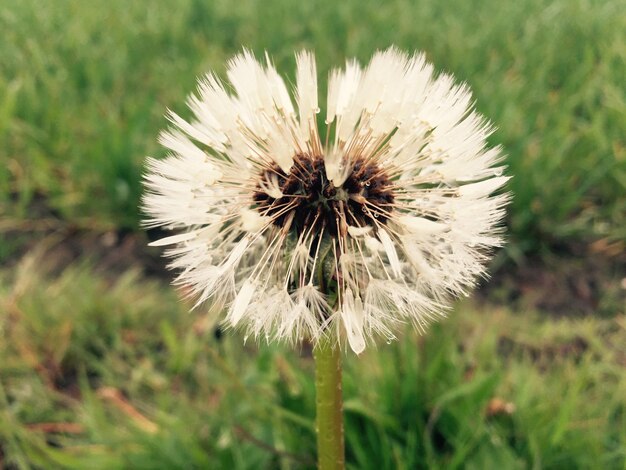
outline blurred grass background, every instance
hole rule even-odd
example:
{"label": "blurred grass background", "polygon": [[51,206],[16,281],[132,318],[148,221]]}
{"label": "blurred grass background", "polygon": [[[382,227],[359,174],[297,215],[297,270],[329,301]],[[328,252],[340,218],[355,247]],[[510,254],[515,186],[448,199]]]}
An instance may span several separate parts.
{"label": "blurred grass background", "polygon": [[509,244],[494,260],[492,282],[421,339],[408,332],[400,341],[346,360],[345,386],[348,460],[352,468],[625,468],[626,459],[626,318],[624,313],[626,220],[626,4],[623,0],[420,1],[211,1],[189,0],[134,2],[10,0],[0,3],[0,435],[0,468],[309,468],[314,463],[313,388],[310,351],[242,343],[239,336],[219,334],[206,312],[188,313],[168,284],[158,252],[145,249],[146,235],[138,228],[142,165],[145,155],[163,155],[155,140],[168,107],[185,114],[184,98],[195,86],[196,77],[210,69],[223,72],[225,61],[245,45],[260,54],[267,50],[282,73],[294,80],[294,49],[314,49],[321,76],[353,55],[365,62],[375,50],[393,44],[407,50],[423,50],[439,70],[449,71],[473,88],[478,107],[499,129],[490,140],[505,147],[514,198],[508,221]]}

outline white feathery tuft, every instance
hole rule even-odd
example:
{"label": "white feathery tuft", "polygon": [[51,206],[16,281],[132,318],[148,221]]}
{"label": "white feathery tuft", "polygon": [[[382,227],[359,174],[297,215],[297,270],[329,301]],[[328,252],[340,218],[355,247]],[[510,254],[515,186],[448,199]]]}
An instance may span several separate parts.
{"label": "white feathery tuft", "polygon": [[207,302],[226,311],[224,322],[255,338],[293,342],[333,337],[359,355],[376,337],[391,341],[402,324],[411,323],[420,331],[445,314],[455,297],[466,295],[484,273],[493,248],[503,245],[502,222],[510,196],[501,191],[510,177],[504,175],[502,148],[486,144],[494,127],[474,109],[470,89],[446,74],[436,75],[423,54],[410,56],[394,48],[377,52],[363,68],[354,59],[329,74],[325,116],[329,137],[323,145],[316,123],[320,105],[315,57],[310,51],[296,53],[296,82],[292,94],[267,55],[261,62],[248,49],[233,57],[227,64],[228,87],[211,72],[199,80],[197,93],[186,101],[193,115],[188,121],[169,110],[166,116],[172,126],[160,134],[159,141],[170,153],[163,159],[147,158],[142,202],[146,228],[160,227],[173,233],[149,244],[164,247],[172,268],[179,272],[175,280],[200,305]]}

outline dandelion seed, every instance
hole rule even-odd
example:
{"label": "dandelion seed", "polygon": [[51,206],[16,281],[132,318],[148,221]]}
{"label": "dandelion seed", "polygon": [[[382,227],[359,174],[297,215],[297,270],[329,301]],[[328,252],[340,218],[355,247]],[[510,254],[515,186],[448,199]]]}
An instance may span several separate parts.
{"label": "dandelion seed", "polygon": [[312,53],[297,53],[296,84],[292,101],[287,87],[270,62],[260,63],[246,50],[229,61],[227,75],[235,93],[231,94],[212,73],[200,80],[197,94],[188,100],[195,117],[189,122],[170,112],[171,129],[163,132],[160,140],[171,152],[165,160],[148,159],[143,206],[149,217],[145,225],[175,230],[175,234],[152,243],[156,246],[172,246],[164,253],[173,259],[171,267],[180,270],[175,282],[188,286],[198,302],[218,302],[226,307],[225,323],[245,329],[247,337],[294,341],[305,336],[315,342],[325,336],[360,353],[374,338],[395,339],[393,331],[408,321],[420,330],[443,313],[454,298],[465,295],[482,274],[491,249],[502,244],[500,225],[509,196],[492,194],[505,185],[500,148],[488,148],[485,141],[494,128],[472,108],[470,93],[466,85],[455,85],[450,75],[433,76],[433,68],[421,54],[409,56],[393,48],[375,54],[365,69],[353,61],[330,73],[325,122],[330,126],[324,145],[317,129],[318,97],[316,67]]}

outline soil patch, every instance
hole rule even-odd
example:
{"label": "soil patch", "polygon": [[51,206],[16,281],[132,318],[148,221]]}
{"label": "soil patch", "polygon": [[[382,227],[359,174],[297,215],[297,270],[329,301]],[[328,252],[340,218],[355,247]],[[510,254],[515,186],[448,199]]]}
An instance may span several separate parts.
{"label": "soil patch", "polygon": [[[613,316],[624,311],[626,303],[626,250],[623,242],[610,242],[606,240],[597,240],[589,244],[579,243],[561,246],[541,255],[529,256],[517,264],[507,258],[497,270],[491,272],[491,279],[478,289],[477,296],[480,301],[504,305],[521,312],[533,310],[556,316],[577,316],[594,315]],[[31,220],[23,220],[15,226],[0,231],[0,241],[11,250],[2,254],[2,264],[11,267],[29,250],[44,244],[46,252],[46,261],[50,261],[55,270],[60,271],[70,264],[79,260],[90,260],[100,274],[115,276],[131,268],[141,269],[146,276],[158,278],[169,282],[175,275],[166,269],[167,260],[161,257],[162,249],[147,247],[149,242],[166,234],[158,228],[147,232],[127,230],[97,230],[90,227],[80,227],[67,223],[56,213],[47,209],[43,198],[35,198],[33,213],[41,217]]]}
{"label": "soil patch", "polygon": [[520,312],[531,310],[548,313],[555,316],[581,316],[592,315],[613,316],[623,312],[626,304],[626,252],[620,243],[610,243],[600,240],[587,245],[581,244],[570,245],[568,249],[541,256],[530,256],[517,265],[511,261],[505,262],[479,290],[479,298],[491,303],[506,305]]}

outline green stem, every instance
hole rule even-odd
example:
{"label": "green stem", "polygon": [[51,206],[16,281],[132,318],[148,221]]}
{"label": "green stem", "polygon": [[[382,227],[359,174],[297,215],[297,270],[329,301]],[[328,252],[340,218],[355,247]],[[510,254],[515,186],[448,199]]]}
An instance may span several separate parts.
{"label": "green stem", "polygon": [[316,422],[318,461],[318,470],[343,470],[345,466],[343,417],[342,412],[343,405],[342,400],[342,376],[341,353],[339,346],[328,338],[321,338],[314,350],[315,368],[316,376],[315,380],[316,394]]}

